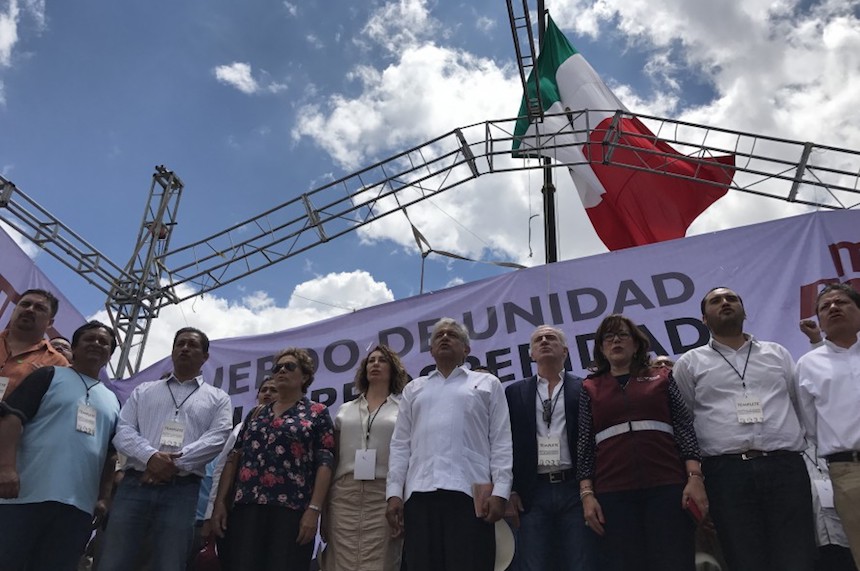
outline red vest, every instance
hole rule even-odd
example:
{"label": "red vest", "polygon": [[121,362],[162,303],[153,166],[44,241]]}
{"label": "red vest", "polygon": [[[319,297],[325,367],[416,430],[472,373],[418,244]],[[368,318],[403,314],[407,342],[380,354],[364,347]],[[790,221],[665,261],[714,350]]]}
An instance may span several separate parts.
{"label": "red vest", "polygon": [[[610,437],[596,445],[594,486],[597,493],[639,489],[672,484],[683,484],[686,480],[686,471],[673,435],[668,433],[654,430],[636,430]],[[668,387],[668,373],[664,370],[650,377],[631,377],[624,390],[618,381],[608,373],[598,377],[585,379],[582,390],[587,391],[591,399],[592,424],[595,435],[607,428],[631,421],[644,420],[657,421],[672,425]]]}

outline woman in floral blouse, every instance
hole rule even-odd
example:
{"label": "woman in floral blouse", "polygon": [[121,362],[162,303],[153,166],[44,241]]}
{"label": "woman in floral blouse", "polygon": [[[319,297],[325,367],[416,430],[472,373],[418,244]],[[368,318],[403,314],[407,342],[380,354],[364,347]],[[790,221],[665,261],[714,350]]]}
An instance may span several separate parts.
{"label": "woman in floral blouse", "polygon": [[[320,511],[331,483],[334,445],[333,424],[326,406],[307,399],[305,394],[314,377],[314,364],[309,354],[301,349],[290,348],[278,353],[271,374],[278,391],[277,400],[261,409],[254,417],[246,420],[222,475],[212,519],[213,532],[222,537],[226,532],[229,549],[229,568],[236,570],[276,569],[306,571],[311,560]],[[226,501],[235,480],[234,506],[227,517]]]}

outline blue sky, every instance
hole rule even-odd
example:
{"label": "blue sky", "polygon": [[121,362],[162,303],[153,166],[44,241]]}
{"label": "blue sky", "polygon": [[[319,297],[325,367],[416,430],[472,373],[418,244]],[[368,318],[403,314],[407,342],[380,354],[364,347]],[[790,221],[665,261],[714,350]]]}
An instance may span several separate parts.
{"label": "blue sky", "polygon": [[[130,256],[155,164],[173,169],[186,183],[173,246],[197,240],[367,165],[464,124],[516,115],[520,94],[505,1],[479,0],[466,3],[417,0],[359,2],[187,0],[138,3],[104,1],[0,0],[0,173],[121,266]],[[852,1],[737,1],[547,0],[547,5],[559,26],[631,110],[841,147],[860,148],[860,121],[853,99],[860,90],[860,21]],[[163,314],[158,327],[167,332],[187,323],[205,327],[216,338],[284,329],[344,311],[418,294],[421,261],[403,216],[393,216]],[[433,247],[484,260],[510,260],[533,266],[544,261],[540,218],[533,222],[533,241],[528,244],[528,216],[540,210],[539,174],[519,173],[462,186],[409,213]],[[689,233],[701,233],[801,212],[799,208],[740,195],[724,199],[696,222]],[[560,252],[563,259],[605,252],[585,217],[566,174],[559,171]],[[36,260],[85,316],[99,313],[105,296],[43,253]],[[509,270],[430,256],[425,289],[439,289]],[[154,340],[147,363],[162,356],[167,346]]]}

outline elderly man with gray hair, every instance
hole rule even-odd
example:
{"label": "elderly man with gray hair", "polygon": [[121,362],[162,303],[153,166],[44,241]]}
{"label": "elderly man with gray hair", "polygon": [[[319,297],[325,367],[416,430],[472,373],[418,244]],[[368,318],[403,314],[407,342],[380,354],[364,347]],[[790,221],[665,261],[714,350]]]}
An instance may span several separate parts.
{"label": "elderly man with gray hair", "polygon": [[503,515],[512,484],[512,444],[508,407],[502,386],[495,376],[470,370],[462,365],[470,350],[468,333],[463,325],[449,318],[443,318],[435,324],[431,335],[430,352],[437,364],[434,371],[407,384],[403,392],[391,445],[386,495],[388,501],[387,518],[394,535],[406,534],[406,560],[409,571],[492,571],[494,567],[495,542],[494,525]]}

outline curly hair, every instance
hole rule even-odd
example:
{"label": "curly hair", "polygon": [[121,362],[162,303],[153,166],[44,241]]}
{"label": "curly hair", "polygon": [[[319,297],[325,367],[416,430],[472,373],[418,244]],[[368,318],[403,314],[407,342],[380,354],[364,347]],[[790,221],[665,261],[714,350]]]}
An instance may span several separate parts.
{"label": "curly hair", "polygon": [[278,363],[280,359],[286,356],[291,356],[295,358],[302,372],[307,378],[302,385],[302,392],[305,393],[314,380],[314,374],[316,369],[316,365],[310,355],[306,350],[294,347],[290,347],[281,351],[274,356],[274,363]]}
{"label": "curly hair", "polygon": [[602,350],[602,338],[609,333],[616,333],[622,329],[622,325],[626,325],[637,348],[633,355],[630,370],[631,376],[638,376],[646,371],[649,366],[649,357],[650,341],[630,319],[620,314],[614,314],[605,318],[599,326],[595,334],[594,360],[589,368],[596,377],[611,371],[611,365]]}
{"label": "curly hair", "polygon": [[384,360],[390,365],[389,392],[392,394],[400,394],[406,384],[409,380],[409,376],[404,367],[398,355],[394,351],[384,344],[379,344],[370,351],[361,362],[358,367],[355,375],[354,384],[360,393],[366,393],[369,387],[369,383],[367,375],[367,364],[370,357],[374,352],[378,352],[382,353]]}

